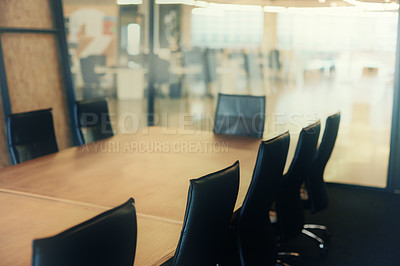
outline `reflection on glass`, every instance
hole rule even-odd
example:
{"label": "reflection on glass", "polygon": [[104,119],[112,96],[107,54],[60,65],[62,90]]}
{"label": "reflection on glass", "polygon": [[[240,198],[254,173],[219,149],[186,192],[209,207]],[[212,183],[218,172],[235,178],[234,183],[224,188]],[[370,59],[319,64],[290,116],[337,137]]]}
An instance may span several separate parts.
{"label": "reflection on glass", "polygon": [[324,122],[327,116],[339,110],[342,112],[342,117],[337,144],[326,170],[326,180],[331,181],[382,187],[386,186],[387,171],[389,151],[391,116],[393,93],[393,82],[397,27],[397,13],[387,12],[364,12],[354,9],[333,8],[329,9],[296,9],[278,14],[277,22],[278,47],[282,68],[278,74],[280,79],[292,85],[295,89],[289,93],[285,93],[277,103],[277,111],[288,115],[296,113],[300,114],[313,113]]}
{"label": "reflection on glass", "polygon": [[191,16],[191,33],[193,46],[199,47],[214,48],[257,48],[261,43],[263,32],[263,22],[264,14],[261,8],[256,6],[245,8],[243,6],[239,8],[233,5],[211,5],[210,7],[204,8],[193,8]]}
{"label": "reflection on glass", "polygon": [[[385,187],[389,147],[397,24],[397,12],[387,12],[392,5],[374,5],[353,0],[354,7],[318,8],[291,7],[287,8],[218,4],[196,1],[195,5],[177,4],[155,5],[155,39],[156,68],[155,73],[156,125],[174,127],[191,127],[197,130],[212,130],[214,112],[218,93],[267,95],[265,133],[266,139],[290,129],[293,138],[292,145],[296,146],[296,137],[301,128],[319,119],[322,123],[322,131],[327,116],[341,110],[341,122],[337,144],[326,170],[326,177],[328,181]],[[69,45],[76,87],[84,98],[101,95],[109,97],[111,115],[126,122],[128,130],[146,126],[146,106],[148,67],[148,28],[146,28],[149,9],[146,2],[142,5],[116,5],[115,0],[103,1],[95,5],[73,5],[64,0],[64,9],[69,21]],[[88,90],[83,75],[82,60],[91,58],[95,61],[94,72],[100,81]],[[116,123],[116,132],[125,132],[124,123]]]}

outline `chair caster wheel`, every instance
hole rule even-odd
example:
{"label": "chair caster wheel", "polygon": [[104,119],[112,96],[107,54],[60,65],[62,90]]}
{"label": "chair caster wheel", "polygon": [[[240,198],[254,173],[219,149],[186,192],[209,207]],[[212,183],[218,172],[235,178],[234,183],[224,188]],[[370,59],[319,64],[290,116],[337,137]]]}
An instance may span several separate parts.
{"label": "chair caster wheel", "polygon": [[319,245],[319,250],[321,254],[321,255],[325,255],[326,254],[328,249],[327,246],[321,243]]}

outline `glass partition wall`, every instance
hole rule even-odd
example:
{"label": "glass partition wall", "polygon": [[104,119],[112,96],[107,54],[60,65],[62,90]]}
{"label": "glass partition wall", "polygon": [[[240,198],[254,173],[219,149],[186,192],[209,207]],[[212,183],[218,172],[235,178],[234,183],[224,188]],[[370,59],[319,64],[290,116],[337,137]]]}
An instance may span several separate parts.
{"label": "glass partition wall", "polygon": [[281,78],[293,84],[293,90],[283,94],[279,102],[281,112],[315,113],[322,121],[330,114],[341,110],[342,116],[336,147],[326,171],[326,179],[329,181],[380,187],[386,186],[390,139],[394,73],[398,16],[397,12],[379,11],[371,12],[349,7],[345,8],[315,9],[292,9],[278,14],[278,48],[281,52],[284,70]]}
{"label": "glass partition wall", "polygon": [[[385,188],[388,164],[398,12],[393,12],[399,5],[392,3],[378,5],[356,1],[352,4],[343,1],[347,7],[329,6],[317,8],[244,5],[219,4],[201,1],[193,1],[189,4],[156,4],[154,45],[155,55],[155,126],[211,131],[218,93],[260,95],[267,96],[265,132],[267,139],[289,129],[293,137],[291,145],[296,145],[296,137],[301,128],[320,119],[323,131],[326,116],[341,111],[341,124],[335,149],[326,170],[327,181]],[[148,1],[135,1],[140,4],[119,5],[113,0],[64,0],[65,19],[68,25],[68,39],[76,91],[79,98],[107,97],[117,133],[128,133],[147,125],[148,41]],[[94,65],[95,84],[88,84],[85,74],[85,59]]]}
{"label": "glass partition wall", "polygon": [[[89,0],[63,0],[64,15],[71,66],[71,70],[76,93],[78,100],[100,98],[107,98],[112,122],[117,134],[134,130],[140,127],[146,126],[146,117],[145,113],[147,108],[146,91],[147,86],[146,81],[147,70],[146,47],[146,16],[147,8],[145,4],[120,4],[114,0],[103,0],[99,1]],[[128,3],[134,3],[131,1],[124,1]]]}

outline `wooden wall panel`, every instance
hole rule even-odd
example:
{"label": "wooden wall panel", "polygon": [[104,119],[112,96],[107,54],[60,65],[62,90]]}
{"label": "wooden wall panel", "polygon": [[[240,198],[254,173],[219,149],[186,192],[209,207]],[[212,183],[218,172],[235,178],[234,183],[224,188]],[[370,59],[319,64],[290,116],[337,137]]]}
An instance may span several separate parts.
{"label": "wooden wall panel", "polygon": [[50,0],[0,0],[0,27],[14,27],[37,28],[53,28],[53,18],[51,14]]}
{"label": "wooden wall panel", "polygon": [[56,135],[60,149],[72,146],[72,135],[69,120],[69,113],[67,109],[67,102],[58,53],[58,44],[55,36],[43,34],[13,34],[3,34],[1,38],[3,49],[12,113],[16,113],[29,111],[46,108],[53,108],[53,113]]}
{"label": "wooden wall panel", "polygon": [[7,144],[6,125],[4,120],[4,116],[3,109],[2,101],[0,99],[0,168],[2,168],[11,164],[11,160]]}

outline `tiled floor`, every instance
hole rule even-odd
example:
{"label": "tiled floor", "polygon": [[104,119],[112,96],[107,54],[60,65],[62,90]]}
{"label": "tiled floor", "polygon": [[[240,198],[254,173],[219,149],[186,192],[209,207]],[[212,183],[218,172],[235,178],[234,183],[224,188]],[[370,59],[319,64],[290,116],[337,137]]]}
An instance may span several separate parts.
{"label": "tiled floor", "polygon": [[[216,92],[263,95],[267,95],[267,102],[265,136],[271,137],[289,129],[293,137],[291,145],[296,145],[296,136],[302,127],[320,118],[323,130],[326,117],[341,110],[341,121],[339,133],[335,149],[326,169],[325,177],[327,181],[379,187],[386,187],[386,182],[389,151],[393,85],[390,75],[362,75],[352,78],[342,78],[338,75],[327,76],[318,72],[306,73],[302,86],[295,86],[293,82],[277,81],[253,81],[252,86],[259,90],[250,90],[242,87],[231,90],[221,87],[222,82],[216,82],[213,86],[214,97],[206,96],[202,97],[195,93],[190,93],[188,86],[184,97],[175,99],[164,96],[156,99],[156,125],[175,127],[193,128],[197,130],[212,130],[213,120],[217,97]],[[146,125],[147,114],[147,105],[145,100],[114,100],[110,100],[110,111],[114,118],[114,127],[118,133],[130,132]]]}

